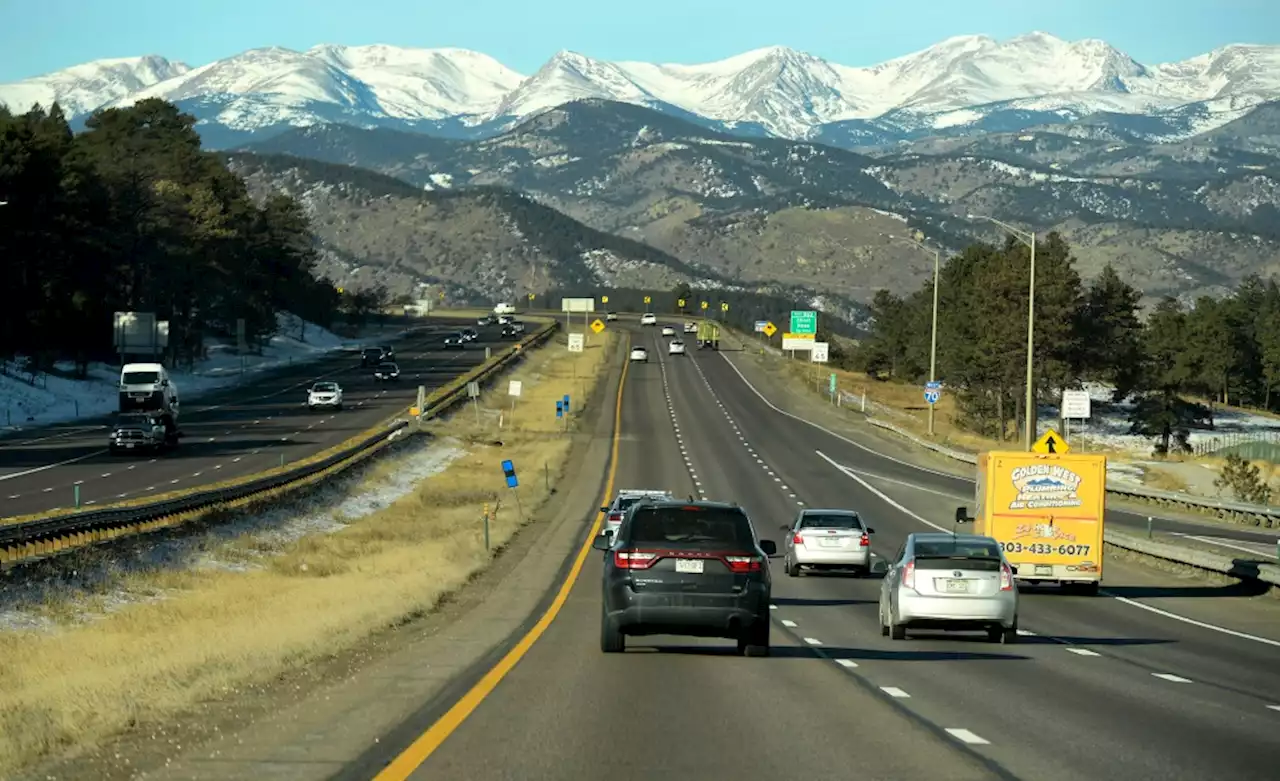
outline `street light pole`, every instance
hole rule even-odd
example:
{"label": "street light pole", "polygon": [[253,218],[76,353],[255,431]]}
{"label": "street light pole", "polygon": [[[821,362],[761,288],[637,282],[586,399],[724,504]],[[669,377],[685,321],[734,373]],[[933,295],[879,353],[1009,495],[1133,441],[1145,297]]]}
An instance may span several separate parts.
{"label": "street light pole", "polygon": [[[933,255],[934,261],[932,315],[929,378],[930,383],[936,382],[937,333],[938,315],[940,256],[940,251],[928,247],[916,239],[892,235],[892,239],[908,242]],[[934,436],[935,430],[935,418],[936,404],[930,403],[928,407],[928,433],[930,437]]]}
{"label": "street light pole", "polygon": [[1024,448],[1030,452],[1035,438],[1036,407],[1035,409],[1033,364],[1036,267],[1036,236],[1034,232],[1026,232],[991,217],[969,214],[969,218],[991,222],[1003,228],[1028,247],[1030,251],[1029,276],[1029,297],[1027,329],[1026,385],[1024,431]]}

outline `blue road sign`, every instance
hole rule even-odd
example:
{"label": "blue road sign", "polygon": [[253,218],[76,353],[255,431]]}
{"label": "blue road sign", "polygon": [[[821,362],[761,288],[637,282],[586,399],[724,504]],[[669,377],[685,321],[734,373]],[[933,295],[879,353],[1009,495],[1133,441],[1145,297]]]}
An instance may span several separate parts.
{"label": "blue road sign", "polygon": [[556,415],[558,419],[563,418],[564,414],[564,403],[558,399],[556,402]]}
{"label": "blue road sign", "polygon": [[926,389],[929,390],[940,391],[943,385],[941,381],[930,381],[926,383]]}
{"label": "blue road sign", "polygon": [[504,460],[501,466],[506,479],[506,483],[509,488],[515,488],[519,485],[513,461],[509,460]]}
{"label": "blue road sign", "polygon": [[563,398],[563,406],[566,413],[567,414],[570,408],[570,394],[565,394]]}
{"label": "blue road sign", "polygon": [[941,392],[936,390],[926,390],[924,393],[924,397],[926,402],[931,405],[936,404],[940,398]]}

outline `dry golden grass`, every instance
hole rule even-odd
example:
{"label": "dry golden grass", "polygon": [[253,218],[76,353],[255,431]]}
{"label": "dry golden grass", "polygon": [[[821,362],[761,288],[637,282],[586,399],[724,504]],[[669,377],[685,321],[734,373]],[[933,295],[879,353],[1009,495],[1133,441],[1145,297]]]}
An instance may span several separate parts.
{"label": "dry golden grass", "polygon": [[[512,458],[522,473],[521,500],[526,519],[548,498],[545,473],[553,487],[560,479],[570,447],[569,437],[558,434],[553,401],[569,391],[578,409],[584,393],[597,394],[613,350],[613,337],[574,359],[556,347],[533,351],[511,377],[523,379],[523,409],[551,409],[548,415],[517,414],[516,429],[496,430],[497,405],[505,407],[506,392],[491,392],[482,411],[487,424],[477,427],[472,408],[430,425],[434,433],[468,442],[466,454],[389,506],[333,533],[312,535],[279,546],[274,555],[256,558],[260,567],[242,572],[219,570],[161,570],[129,576],[123,586],[133,597],[159,596],[149,601],[140,599],[85,623],[72,618],[109,600],[99,593],[78,604],[48,604],[43,615],[64,622],[52,631],[9,631],[0,636],[0,777],[43,756],[91,745],[140,723],[160,719],[208,698],[233,695],[286,669],[349,648],[372,633],[430,609],[487,564],[495,553],[484,549],[481,516],[484,502],[495,502],[490,536],[496,552],[521,525],[501,478],[500,461]],[[264,546],[257,540],[229,543],[211,552],[226,561],[254,559]],[[364,479],[367,488],[390,475],[397,465],[388,461],[371,469]]]}
{"label": "dry golden grass", "polygon": [[1154,467],[1147,467],[1143,472],[1142,481],[1145,486],[1158,490],[1174,492],[1187,492],[1189,486],[1185,480],[1169,471]]}

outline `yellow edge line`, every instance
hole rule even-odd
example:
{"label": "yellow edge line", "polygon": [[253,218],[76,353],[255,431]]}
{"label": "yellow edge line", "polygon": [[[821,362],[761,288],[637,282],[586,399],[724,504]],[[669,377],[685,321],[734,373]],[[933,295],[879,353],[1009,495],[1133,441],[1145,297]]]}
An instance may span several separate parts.
{"label": "yellow edge line", "polygon": [[[600,513],[580,549],[568,575],[548,609],[524,637],[491,669],[443,715],[396,758],[374,777],[374,781],[404,781],[444,743],[510,672],[547,630],[562,608],[576,583],[587,557],[591,553],[593,539],[599,532],[603,513]],[[604,506],[612,497],[617,469],[621,427],[623,395],[630,361],[624,361],[616,402],[610,462],[603,498],[596,506]]]}

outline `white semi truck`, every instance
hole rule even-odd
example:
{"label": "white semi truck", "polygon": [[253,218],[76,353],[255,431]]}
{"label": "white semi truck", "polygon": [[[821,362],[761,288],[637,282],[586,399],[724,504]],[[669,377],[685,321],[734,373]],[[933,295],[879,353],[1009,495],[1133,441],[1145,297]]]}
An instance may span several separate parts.
{"label": "white semi truck", "polygon": [[119,388],[119,417],[110,435],[109,449],[113,452],[126,449],[143,448],[150,450],[177,445],[181,433],[178,427],[180,408],[178,388],[163,366],[157,363],[133,363],[122,366]]}

